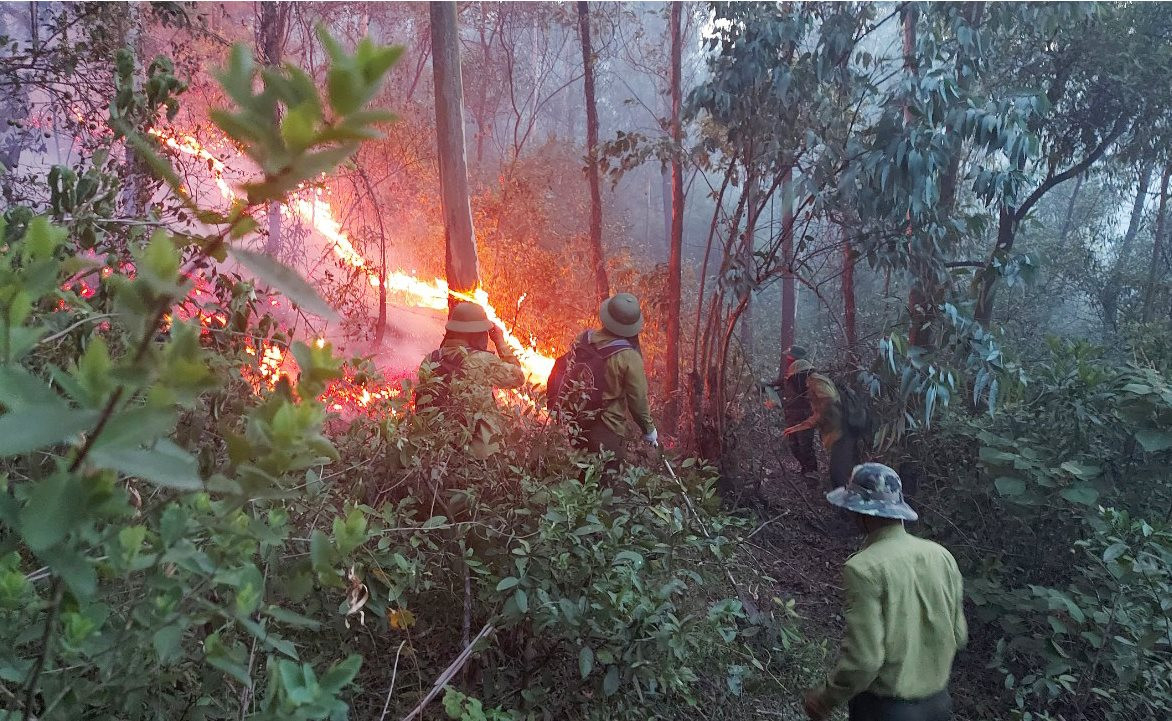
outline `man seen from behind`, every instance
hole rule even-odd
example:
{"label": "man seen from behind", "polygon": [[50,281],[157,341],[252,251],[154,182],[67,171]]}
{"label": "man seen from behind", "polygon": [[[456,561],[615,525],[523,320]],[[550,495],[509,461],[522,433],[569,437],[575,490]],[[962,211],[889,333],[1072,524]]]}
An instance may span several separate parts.
{"label": "man seen from behind", "polygon": [[866,535],[863,548],[846,562],[843,573],[846,592],[845,629],[840,658],[824,685],[808,692],[802,701],[807,715],[815,721],[827,718],[834,708],[846,702],[850,721],[945,721],[951,717],[951,699],[947,690],[954,654],[967,643],[967,627],[963,612],[963,581],[952,554],[938,544],[907,534],[902,523],[919,518],[903,499],[901,480],[893,469],[875,462],[856,466],[848,484],[827,494],[827,501],[850,512]]}

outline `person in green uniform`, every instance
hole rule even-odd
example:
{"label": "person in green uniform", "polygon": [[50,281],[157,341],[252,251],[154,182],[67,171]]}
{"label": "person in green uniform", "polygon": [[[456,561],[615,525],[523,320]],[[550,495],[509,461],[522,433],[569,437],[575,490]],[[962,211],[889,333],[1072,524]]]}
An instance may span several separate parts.
{"label": "person in green uniform", "polygon": [[[518,360],[505,341],[501,329],[489,320],[483,307],[473,302],[459,302],[451,309],[441,346],[426,357],[420,369],[422,395],[417,393],[417,409],[432,405],[448,410],[452,421],[457,422],[464,417],[477,417],[471,426],[467,450],[476,458],[484,460],[499,450],[503,423],[492,390],[518,388],[524,384],[525,376]],[[495,354],[488,349],[490,339],[497,350]]]}
{"label": "person in green uniform", "polygon": [[900,478],[893,469],[875,462],[856,466],[847,485],[827,493],[827,501],[850,512],[867,536],[863,548],[846,562],[843,575],[846,592],[845,631],[839,660],[822,686],[807,692],[802,701],[807,715],[815,721],[826,719],[834,708],[847,702],[850,721],[945,721],[951,717],[951,701],[947,688],[954,656],[967,642],[967,626],[963,611],[963,580],[953,556],[941,545],[907,534],[902,523],[918,519],[916,512],[904,501]]}
{"label": "person in green uniform", "polygon": [[831,487],[841,487],[849,480],[851,470],[858,461],[858,439],[844,423],[842,402],[834,382],[829,378],[815,371],[813,366],[807,359],[801,358],[793,361],[786,372],[785,383],[809,403],[810,413],[807,418],[786,428],[782,434],[788,439],[816,428],[829,458],[829,471]]}
{"label": "person in green uniform", "polygon": [[598,413],[582,430],[576,444],[591,452],[609,451],[614,457],[612,470],[626,460],[625,441],[628,434],[627,419],[629,414],[641,431],[643,440],[653,446],[658,446],[658,435],[650,411],[647,382],[638,336],[645,322],[637,298],[628,293],[619,293],[602,302],[599,310],[600,328],[587,331],[576,342],[590,344],[604,359]]}

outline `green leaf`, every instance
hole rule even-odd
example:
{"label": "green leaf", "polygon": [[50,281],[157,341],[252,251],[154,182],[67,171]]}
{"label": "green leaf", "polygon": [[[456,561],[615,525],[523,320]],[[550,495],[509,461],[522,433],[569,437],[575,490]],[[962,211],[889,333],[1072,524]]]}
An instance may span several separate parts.
{"label": "green leaf", "polygon": [[1144,451],[1150,453],[1163,451],[1172,448],[1172,432],[1149,429],[1143,429],[1135,433],[1135,437],[1137,441],[1142,447]]}
{"label": "green leaf", "polygon": [[615,665],[609,666],[603,682],[603,691],[605,696],[612,696],[617,692],[620,682],[619,666]]}
{"label": "green leaf", "polygon": [[615,555],[614,565],[618,565],[624,561],[628,562],[637,569],[642,567],[645,562],[644,557],[637,552],[629,550],[624,550]]}
{"label": "green leaf", "polygon": [[515,577],[506,577],[499,582],[496,587],[496,591],[505,591],[518,585],[521,580]]}
{"label": "green leaf", "polygon": [[92,427],[99,416],[98,411],[74,409],[62,406],[34,406],[0,416],[0,457],[18,455],[63,442]]}
{"label": "green leaf", "polygon": [[1081,480],[1088,481],[1100,476],[1102,470],[1100,466],[1083,463],[1079,461],[1068,461],[1061,464],[1060,468]]}
{"label": "green leaf", "polygon": [[57,473],[35,483],[20,514],[20,524],[24,541],[32,551],[39,553],[61,542],[70,530],[82,521],[84,513],[84,501],[79,482],[75,476],[65,473]]}
{"label": "green leaf", "polygon": [[264,613],[280,623],[296,627],[307,628],[315,630],[321,628],[321,623],[313,619],[277,606],[269,606],[264,609]]}
{"label": "green leaf", "polygon": [[514,594],[513,597],[514,602],[519,612],[523,614],[527,613],[529,608],[528,603],[527,594],[522,589],[517,589]]}
{"label": "green leaf", "polygon": [[584,646],[581,650],[579,656],[579,669],[582,680],[587,678],[592,670],[594,662],[594,651],[588,646]]}
{"label": "green leaf", "polygon": [[1120,542],[1116,542],[1107,547],[1104,552],[1102,558],[1104,562],[1111,562],[1117,559],[1125,553],[1128,549],[1127,544]]}
{"label": "green leaf", "polygon": [[333,549],[329,539],[320,529],[315,529],[312,533],[310,539],[310,557],[314,569],[320,573],[331,572],[333,565]]}
{"label": "green leaf", "polygon": [[337,694],[354,679],[362,664],[362,657],[358,655],[351,655],[343,661],[330,668],[320,681],[320,686],[323,691],[331,695]]}
{"label": "green leaf", "polygon": [[1099,495],[1098,491],[1088,485],[1081,484],[1068,487],[1062,490],[1059,495],[1063,498],[1070,502],[1089,507],[1094,506],[1098,499]]}
{"label": "green leaf", "polygon": [[159,664],[166,665],[176,658],[179,654],[184,633],[184,629],[179,624],[173,624],[159,629],[153,634],[152,640]]}
{"label": "green leaf", "polygon": [[79,598],[91,598],[95,594],[97,585],[97,576],[94,566],[89,560],[73,549],[59,546],[44,550],[37,554],[38,558],[60,576],[72,593]]}
{"label": "green leaf", "polygon": [[304,310],[325,320],[337,320],[337,313],[317,294],[316,290],[295,271],[262,254],[240,248],[232,247],[231,254],[262,281],[283,293]]}
{"label": "green leaf", "polygon": [[183,449],[167,439],[161,439],[150,449],[119,447],[94,448],[89,457],[94,466],[117,471],[126,475],[143,479],[160,486],[182,491],[203,491],[203,482],[199,474],[197,460]]}
{"label": "green leaf", "polygon": [[1007,477],[1002,476],[995,479],[994,484],[996,489],[1001,496],[1010,497],[1020,495],[1025,491],[1025,482],[1019,478]]}

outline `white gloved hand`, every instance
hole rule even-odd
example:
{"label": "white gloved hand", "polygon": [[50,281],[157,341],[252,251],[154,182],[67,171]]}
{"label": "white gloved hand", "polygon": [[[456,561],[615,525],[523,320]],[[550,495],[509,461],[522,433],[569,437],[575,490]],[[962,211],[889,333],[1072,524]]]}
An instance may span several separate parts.
{"label": "white gloved hand", "polygon": [[657,430],[653,428],[651,431],[643,436],[643,440],[653,447],[659,447],[658,440]]}

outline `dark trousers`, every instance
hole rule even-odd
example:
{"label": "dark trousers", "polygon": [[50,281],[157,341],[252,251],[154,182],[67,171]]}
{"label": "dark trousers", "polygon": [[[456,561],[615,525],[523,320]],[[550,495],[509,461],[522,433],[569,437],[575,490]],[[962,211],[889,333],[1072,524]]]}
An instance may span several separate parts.
{"label": "dark trousers", "polygon": [[952,716],[952,702],[947,689],[927,698],[913,701],[888,698],[865,692],[851,699],[848,706],[849,721],[948,721]]}
{"label": "dark trousers", "polygon": [[573,439],[572,444],[577,449],[600,454],[605,451],[609,452],[614,456],[604,465],[604,472],[607,477],[619,474],[626,459],[625,439],[603,423],[599,422],[582,429],[580,434]]}
{"label": "dark trousers", "polygon": [[812,473],[817,472],[818,466],[814,443],[815,430],[811,429],[790,435],[788,439],[790,451],[799,464],[802,473]]}
{"label": "dark trousers", "polygon": [[848,429],[844,429],[840,438],[827,449],[829,460],[829,473],[832,488],[845,486],[849,480],[854,467],[858,464],[860,459],[858,451],[858,437]]}

